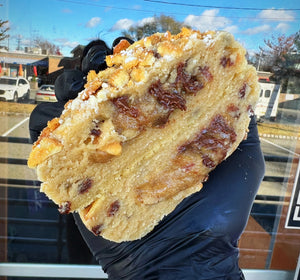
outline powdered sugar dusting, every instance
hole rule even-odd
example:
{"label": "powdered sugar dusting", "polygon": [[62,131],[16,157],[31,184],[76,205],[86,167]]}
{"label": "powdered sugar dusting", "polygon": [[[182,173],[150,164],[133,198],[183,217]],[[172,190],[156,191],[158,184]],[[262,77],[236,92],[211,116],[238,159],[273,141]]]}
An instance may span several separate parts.
{"label": "powdered sugar dusting", "polygon": [[209,47],[214,44],[215,40],[211,35],[212,34],[208,34],[203,38],[203,42],[207,45],[205,46]]}
{"label": "powdered sugar dusting", "polygon": [[97,114],[98,108],[98,102],[96,97],[92,95],[86,100],[82,100],[79,98],[74,99],[73,101],[68,104],[66,109],[74,111],[75,110],[85,110],[83,111],[88,112],[95,111]]}

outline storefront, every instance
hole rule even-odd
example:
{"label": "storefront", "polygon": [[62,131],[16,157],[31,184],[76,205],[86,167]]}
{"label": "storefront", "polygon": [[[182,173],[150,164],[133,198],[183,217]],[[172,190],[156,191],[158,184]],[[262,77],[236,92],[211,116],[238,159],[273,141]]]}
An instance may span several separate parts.
{"label": "storefront", "polygon": [[[40,73],[49,71],[48,70],[48,58],[37,59],[27,58],[21,57],[24,55],[17,55],[20,57],[12,57],[7,55],[7,53],[1,53],[0,51],[0,62],[2,66],[1,65],[2,68],[1,75],[15,77],[19,75],[20,64],[21,65],[23,72],[22,71],[22,76],[26,78],[34,76],[34,66],[40,69],[37,71]],[[47,70],[42,70],[45,69]]]}

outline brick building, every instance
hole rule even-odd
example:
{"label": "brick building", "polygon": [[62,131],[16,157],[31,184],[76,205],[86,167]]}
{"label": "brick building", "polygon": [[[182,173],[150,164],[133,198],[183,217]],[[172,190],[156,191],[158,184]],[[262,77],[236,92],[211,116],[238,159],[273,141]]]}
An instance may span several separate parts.
{"label": "brick building", "polygon": [[73,69],[79,66],[80,60],[80,56],[82,52],[83,46],[79,45],[71,52],[73,55],[73,57],[65,57],[58,55],[48,55],[46,51],[38,51],[31,50],[29,53],[26,49],[25,52],[10,52],[5,49],[0,49],[0,76],[6,75],[7,76],[15,76],[19,75],[19,71],[20,65],[22,65],[23,73],[23,77],[30,79],[34,76],[34,66],[37,71],[37,75],[41,84],[54,84],[55,79],[63,72],[63,69]]}

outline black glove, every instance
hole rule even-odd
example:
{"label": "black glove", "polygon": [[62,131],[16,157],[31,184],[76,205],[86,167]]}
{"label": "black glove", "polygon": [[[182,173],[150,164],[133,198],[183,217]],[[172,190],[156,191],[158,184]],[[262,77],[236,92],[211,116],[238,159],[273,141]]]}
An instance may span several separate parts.
{"label": "black glove", "polygon": [[105,59],[107,55],[109,55],[112,53],[110,48],[108,48],[105,42],[101,40],[96,40],[91,42],[87,45],[83,51],[83,57],[81,63],[81,68],[82,72],[86,75],[90,70],[94,70],[97,72],[106,69],[107,67]]}
{"label": "black glove", "polygon": [[55,93],[56,97],[59,102],[66,102],[72,99],[76,98],[79,92],[84,89],[85,80],[84,79],[84,73],[79,70],[74,69],[70,70],[64,70],[64,72],[60,75],[59,75],[55,81]]}

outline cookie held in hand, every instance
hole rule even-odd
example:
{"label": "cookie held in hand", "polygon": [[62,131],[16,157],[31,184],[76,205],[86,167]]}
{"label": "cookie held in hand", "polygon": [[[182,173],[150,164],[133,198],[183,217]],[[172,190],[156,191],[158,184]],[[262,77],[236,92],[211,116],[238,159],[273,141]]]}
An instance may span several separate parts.
{"label": "cookie held in hand", "polygon": [[116,242],[127,241],[138,239],[149,233],[161,219],[172,211],[186,197],[200,190],[209,173],[235,150],[246,134],[251,115],[257,101],[259,88],[255,69],[246,62],[244,49],[229,33],[209,31],[205,33],[184,29],[180,34],[172,35],[168,32],[155,34],[134,43],[126,49],[106,57],[107,69],[98,73],[91,71],[84,89],[77,98],[67,103],[61,117],[50,121],[35,144],[29,157],[28,166],[37,169],[38,178],[42,181],[41,190],[58,205],[61,213],[78,211],[85,225],[95,234]]}

